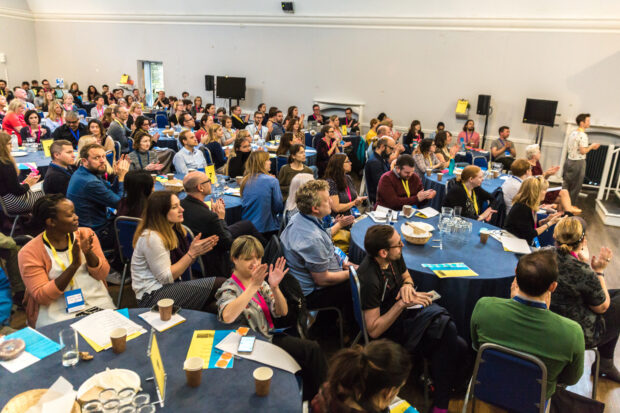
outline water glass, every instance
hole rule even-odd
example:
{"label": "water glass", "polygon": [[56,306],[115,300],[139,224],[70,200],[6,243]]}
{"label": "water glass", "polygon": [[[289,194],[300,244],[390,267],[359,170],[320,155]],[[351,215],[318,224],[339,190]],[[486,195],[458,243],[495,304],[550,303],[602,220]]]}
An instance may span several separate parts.
{"label": "water glass", "polygon": [[454,212],[453,208],[447,207],[443,207],[442,206],[441,211],[442,216],[448,216],[450,217],[454,216]]}
{"label": "water glass", "polygon": [[98,400],[92,400],[85,403],[82,408],[82,412],[85,413],[102,413],[103,411],[103,407],[102,403]]}
{"label": "water glass", "polygon": [[62,365],[66,367],[73,366],[77,364],[79,360],[78,339],[77,331],[71,328],[60,330],[59,335],[60,344],[63,346],[62,350]]}
{"label": "water glass", "polygon": [[123,406],[125,405],[132,404],[136,391],[132,388],[126,387],[128,388],[124,388],[118,392],[118,398]]}
{"label": "water glass", "polygon": [[154,413],[156,410],[155,406],[151,404],[150,404],[139,407],[136,411],[138,413]]}
{"label": "water glass", "polygon": [[148,405],[150,402],[150,395],[147,393],[139,393],[134,396],[133,401],[133,406],[137,408],[144,405]]}
{"label": "water glass", "polygon": [[123,405],[125,406],[121,406],[117,411],[119,413],[134,413],[136,412],[136,408],[132,405]]}
{"label": "water glass", "polygon": [[103,390],[99,393],[98,400],[103,404],[109,400],[113,400],[118,399],[117,391],[113,388],[108,388]]}
{"label": "water glass", "polygon": [[460,206],[455,206],[454,209],[454,216],[457,217],[461,217],[462,209],[462,207]]}
{"label": "water glass", "polygon": [[110,399],[103,403],[103,409],[104,413],[117,413],[121,405],[119,400],[117,399]]}

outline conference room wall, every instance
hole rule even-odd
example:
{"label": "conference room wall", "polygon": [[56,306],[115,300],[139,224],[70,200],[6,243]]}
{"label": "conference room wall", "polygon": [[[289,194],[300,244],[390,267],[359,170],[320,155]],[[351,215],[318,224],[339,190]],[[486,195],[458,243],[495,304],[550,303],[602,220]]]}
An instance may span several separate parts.
{"label": "conference room wall", "polygon": [[[0,9],[0,38],[2,41],[0,44],[0,53],[5,54],[6,59],[6,63],[0,63],[0,79],[8,79],[10,88],[16,85],[21,85],[21,82],[25,80],[30,81],[39,78],[39,61],[37,55],[35,36],[35,24],[33,20],[29,18],[30,12],[24,2],[20,2],[16,0],[3,5],[13,7],[11,15],[3,15],[1,6]],[[18,7],[22,7],[21,11]]]}

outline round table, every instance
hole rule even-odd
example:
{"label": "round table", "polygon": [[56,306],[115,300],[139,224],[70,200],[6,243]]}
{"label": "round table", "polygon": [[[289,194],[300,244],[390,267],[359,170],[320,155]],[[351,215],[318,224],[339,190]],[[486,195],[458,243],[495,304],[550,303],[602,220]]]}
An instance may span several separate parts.
{"label": "round table", "polygon": [[[235,328],[218,322],[215,315],[196,311],[182,309],[180,313],[188,321],[156,335],[167,376],[165,408],[158,407],[156,412],[246,412],[250,411],[269,412],[300,412],[302,408],[300,392],[297,380],[293,374],[274,368],[270,395],[261,398],[254,394],[253,370],[262,364],[241,358],[235,360],[233,369],[204,369],[201,386],[197,388],[188,387],[182,366],[187,354],[194,330],[219,329],[231,330]],[[145,379],[152,376],[150,361],[147,356],[147,350],[150,332],[127,342],[126,352],[118,355],[109,350],[97,353],[79,336],[79,347],[80,351],[89,351],[95,358],[90,361],[80,361],[75,367],[62,367],[61,362],[61,350],[14,374],[2,369],[3,384],[0,388],[0,406],[4,406],[12,397],[29,389],[49,388],[61,374],[77,390],[84,381],[94,374],[109,368],[123,368],[133,370],[140,376],[143,391],[149,393],[152,401],[157,399],[154,383]],[[40,328],[39,331],[58,343],[58,334],[61,329],[69,327],[75,320],[68,320]],[[150,331],[150,325],[137,316],[148,309],[129,309],[130,318]]]}
{"label": "round table", "polygon": [[[442,181],[438,181],[436,173],[432,173],[430,177],[423,175],[424,186],[425,190],[432,189],[436,191],[436,196],[431,200],[429,205],[439,211],[440,210],[447,192],[447,182],[455,178],[455,174],[443,174]],[[493,179],[485,179],[482,184],[481,187],[489,193],[493,193],[497,188],[501,187],[508,175],[501,175],[497,178]]]}
{"label": "round table", "polygon": [[[44,177],[50,162],[51,162],[51,158],[44,155],[44,151],[37,151],[35,152],[28,152],[26,155],[22,156],[15,157],[15,162],[17,163],[20,170],[20,175],[23,174],[24,178],[29,172],[30,174],[31,166],[26,164],[32,164],[36,165],[36,169],[40,172],[42,177]],[[25,151],[25,149],[20,149],[20,151]]]}
{"label": "round table", "polygon": [[[242,205],[241,198],[233,195],[222,195],[221,198],[225,201],[226,214],[225,219],[227,224],[231,225],[241,220],[242,218]],[[164,185],[157,180],[154,185],[154,190],[164,190]],[[238,188],[236,181],[232,181],[225,184],[231,188]],[[181,174],[175,174],[175,178],[182,181],[185,176]],[[186,193],[183,191],[176,195],[181,199],[185,198]],[[212,200],[213,196],[209,195],[205,200]]]}
{"label": "round table", "polygon": [[[432,225],[436,228],[431,239],[423,246],[410,244],[403,239],[404,247],[402,251],[404,260],[417,288],[421,291],[435,290],[443,297],[437,302],[447,309],[453,317],[460,335],[469,341],[470,336],[469,325],[473,310],[478,299],[485,296],[509,297],[511,284],[518,259],[514,253],[506,252],[498,241],[490,237],[486,244],[479,243],[479,230],[483,227],[494,230],[498,228],[488,224],[470,220],[474,226],[472,232],[463,243],[444,241],[444,249],[434,248],[440,244],[433,240],[441,238],[437,227],[439,215],[428,219],[399,217],[398,222],[393,225],[400,235],[400,225],[407,221],[421,221]],[[368,217],[354,224],[351,230],[351,240],[349,250],[349,258],[356,263],[360,263],[365,256],[364,239],[367,229],[376,223]],[[463,262],[479,275],[475,277],[440,278],[420,264],[456,263]]]}

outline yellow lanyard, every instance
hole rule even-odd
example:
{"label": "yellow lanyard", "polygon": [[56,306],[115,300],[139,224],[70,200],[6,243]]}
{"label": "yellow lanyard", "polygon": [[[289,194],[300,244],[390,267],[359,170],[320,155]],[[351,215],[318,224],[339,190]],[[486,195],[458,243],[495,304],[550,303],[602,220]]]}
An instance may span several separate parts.
{"label": "yellow lanyard", "polygon": [[120,126],[124,129],[125,127],[125,125],[117,119],[115,119],[115,123],[116,121],[119,125]]}
{"label": "yellow lanyard", "polygon": [[479,209],[476,198],[476,195],[473,189],[472,188],[471,196],[465,185],[464,183],[463,186],[469,199],[470,199],[473,204],[476,214],[477,215],[479,215]]}
{"label": "yellow lanyard", "polygon": [[[47,237],[46,230],[43,234],[43,238],[48,244],[52,252],[53,257],[56,262],[64,272],[67,268],[58,255],[56,250]],[[69,262],[71,266],[73,258],[72,253],[72,248],[73,242],[72,242],[70,234],[67,234],[68,240]],[[70,286],[73,287],[73,278],[70,283]]]}
{"label": "yellow lanyard", "polygon": [[411,197],[410,192],[408,181],[401,179],[401,181],[407,195],[407,197]]}

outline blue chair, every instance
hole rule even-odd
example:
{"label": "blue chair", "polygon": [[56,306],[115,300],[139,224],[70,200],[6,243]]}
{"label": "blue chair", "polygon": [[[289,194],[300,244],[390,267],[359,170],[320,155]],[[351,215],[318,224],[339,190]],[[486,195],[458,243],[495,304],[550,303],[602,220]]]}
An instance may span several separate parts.
{"label": "blue chair", "polygon": [[462,413],[466,413],[468,401],[471,394],[472,400],[472,412],[475,410],[475,398],[513,412],[524,413],[544,413],[546,406],[546,394],[547,372],[545,364],[537,357],[499,345],[491,343],[485,343],[479,348],[472,378],[464,401]]}
{"label": "blue chair", "polygon": [[473,164],[473,153],[469,151],[467,151],[465,155],[465,162],[469,164],[469,165]]}
{"label": "blue chair", "polygon": [[456,162],[455,165],[456,168],[464,168],[470,165],[470,163],[462,162]]}
{"label": "blue chair", "polygon": [[168,124],[168,119],[164,111],[164,114],[158,113],[155,117],[155,118],[157,125],[158,128],[166,128]]}
{"label": "blue chair", "polygon": [[87,111],[85,109],[81,108],[80,107],[77,111],[78,115],[80,115],[84,116],[84,118],[88,117],[89,116]]}
{"label": "blue chair", "polygon": [[120,216],[114,219],[114,233],[120,261],[123,265],[123,269],[117,302],[117,308],[120,308],[121,302],[125,281],[133,253],[133,239],[138,225],[141,221],[141,219],[127,216]]}
{"label": "blue chair", "polygon": [[155,115],[160,115],[167,116],[167,112],[164,110],[158,110]]}
{"label": "blue chair", "polygon": [[[116,141],[114,141],[115,151],[115,159],[117,162],[120,158],[121,154],[121,146],[120,142]],[[110,163],[111,165],[114,163]]]}
{"label": "blue chair", "polygon": [[126,141],[128,141],[128,146],[129,152],[132,152],[133,150],[133,139],[130,138]]}
{"label": "blue chair", "polygon": [[[190,268],[191,272],[191,279],[201,278],[205,278],[207,275],[202,258],[203,257],[198,257],[198,259],[194,262]],[[193,232],[187,226],[183,225],[183,227],[187,233],[189,243],[191,244],[194,238]],[[195,271],[198,275],[194,275]]]}
{"label": "blue chair", "polygon": [[356,345],[360,338],[360,337],[364,337],[364,345],[368,344],[369,340],[365,323],[365,321],[362,309],[360,287],[359,280],[356,271],[353,267],[349,267],[349,279],[351,288],[353,305],[353,313],[357,323],[360,329],[360,331],[354,340],[352,345]]}
{"label": "blue chair", "polygon": [[276,175],[278,175],[280,171],[281,168],[288,163],[288,158],[289,157],[280,155],[278,156],[277,157],[277,168]]}
{"label": "blue chair", "polygon": [[477,166],[484,170],[487,170],[488,168],[488,162],[486,158],[482,156],[478,156],[473,158],[473,165]]}
{"label": "blue chair", "polygon": [[313,136],[310,132],[306,132],[305,135],[305,146],[311,146],[312,148]]}
{"label": "blue chair", "polygon": [[106,158],[109,164],[112,165],[114,164],[114,152],[112,151],[107,151],[106,154]]}

